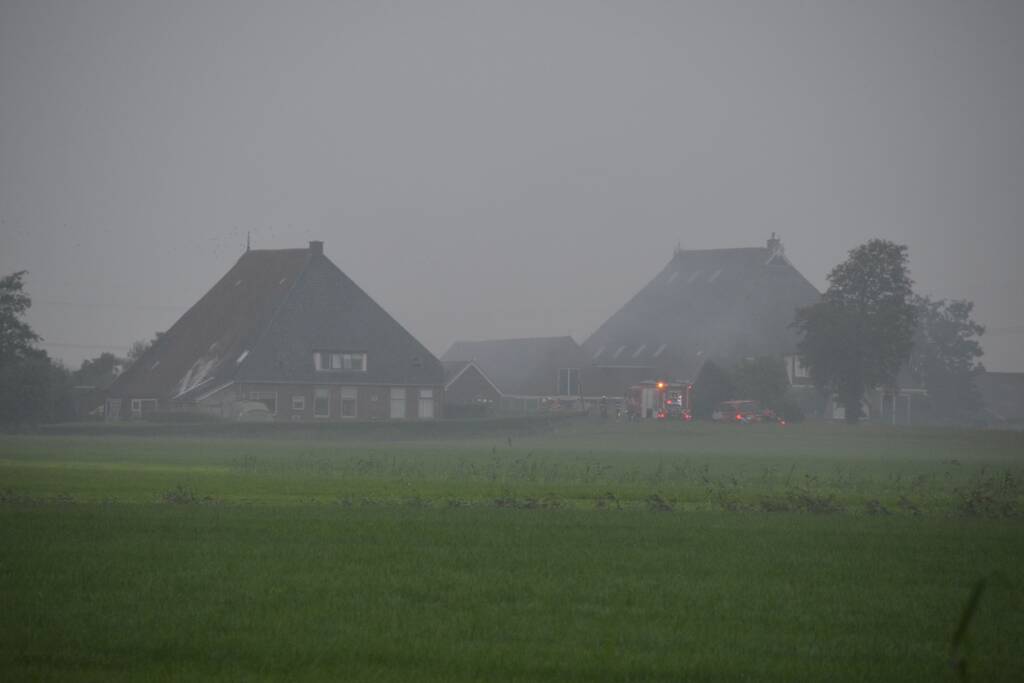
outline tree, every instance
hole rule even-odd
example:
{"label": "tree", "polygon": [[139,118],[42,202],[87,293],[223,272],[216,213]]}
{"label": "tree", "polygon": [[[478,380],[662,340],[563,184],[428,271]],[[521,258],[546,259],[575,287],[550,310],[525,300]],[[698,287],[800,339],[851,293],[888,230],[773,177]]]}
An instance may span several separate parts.
{"label": "tree", "polygon": [[964,300],[933,300],[924,296],[915,296],[913,300],[917,318],[913,347],[908,364],[909,371],[928,391],[931,408],[935,416],[942,420],[956,422],[970,422],[977,418],[982,405],[982,398],[975,384],[975,377],[985,369],[979,360],[984,353],[977,338],[984,334],[985,328],[971,318],[974,303]]}
{"label": "tree", "polygon": [[102,389],[109,387],[120,372],[126,361],[109,352],[103,352],[96,358],[83,360],[79,370],[73,373],[75,384],[82,386],[90,386]]}
{"label": "tree", "polygon": [[21,318],[31,306],[31,298],[23,292],[23,278],[27,271],[19,271],[0,279],[0,368],[25,356],[33,349],[33,344],[42,339]]}
{"label": "tree", "polygon": [[23,292],[25,271],[19,271],[0,279],[0,424],[20,424],[62,419],[68,416],[69,394],[69,375],[63,367],[53,363],[46,352],[33,346],[40,338],[22,318],[31,305],[31,298]]}
{"label": "tree", "polygon": [[693,415],[697,418],[709,419],[719,403],[734,398],[735,387],[731,378],[727,372],[714,362],[709,360],[703,364],[694,383],[692,402]]}
{"label": "tree", "polygon": [[737,398],[757,400],[765,407],[778,411],[781,407],[789,386],[788,376],[783,362],[780,357],[762,356],[757,358],[745,359],[735,366],[732,373],[737,391]]}
{"label": "tree", "polygon": [[133,364],[145,353],[158,342],[164,333],[162,332],[156,332],[154,338],[150,340],[138,340],[131,344],[126,356],[126,368]]}
{"label": "tree", "polygon": [[850,251],[848,259],[834,268],[828,275],[829,286],[819,303],[798,310],[793,326],[803,335],[797,346],[803,363],[808,367],[818,390],[835,392],[845,409],[847,422],[855,423],[861,418],[861,404],[866,390],[878,386],[895,386],[898,371],[910,354],[915,325],[915,310],[912,300],[912,284],[907,265],[907,247],[884,240],[874,239]]}

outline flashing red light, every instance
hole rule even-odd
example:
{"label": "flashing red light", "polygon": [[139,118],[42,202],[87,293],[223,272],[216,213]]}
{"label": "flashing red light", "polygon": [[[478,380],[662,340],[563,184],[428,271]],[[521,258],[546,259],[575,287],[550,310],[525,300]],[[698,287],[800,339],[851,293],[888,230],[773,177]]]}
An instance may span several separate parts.
{"label": "flashing red light", "polygon": [[737,413],[735,417],[737,421],[741,421],[742,419],[742,415]]}
{"label": "flashing red light", "polygon": [[779,424],[783,426],[787,425],[786,424],[786,421],[784,420],[779,420]]}

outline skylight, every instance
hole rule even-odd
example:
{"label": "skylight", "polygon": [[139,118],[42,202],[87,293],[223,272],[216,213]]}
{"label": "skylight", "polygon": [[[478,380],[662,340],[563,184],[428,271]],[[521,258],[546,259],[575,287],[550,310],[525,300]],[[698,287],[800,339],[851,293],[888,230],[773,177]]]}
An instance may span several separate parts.
{"label": "skylight", "polygon": [[676,280],[679,276],[679,271],[676,271],[672,272],[666,283],[666,284],[670,284]]}
{"label": "skylight", "polygon": [[702,271],[698,270],[693,273],[688,277],[687,282],[689,284],[691,284],[701,275]]}
{"label": "skylight", "polygon": [[612,357],[613,359],[618,358],[621,353],[626,349],[625,345],[619,347],[613,355]]}
{"label": "skylight", "polygon": [[709,278],[707,282],[712,283],[718,278],[722,271],[721,269],[717,269]]}
{"label": "skylight", "polygon": [[642,344],[632,355],[633,358],[636,358],[647,348],[647,344]]}
{"label": "skylight", "polygon": [[666,348],[668,344],[661,344],[658,348],[653,355],[654,358],[659,357]]}
{"label": "skylight", "polygon": [[238,364],[242,363],[249,353],[249,349],[245,349],[236,360],[236,364]]}
{"label": "skylight", "polygon": [[603,346],[598,349],[596,353],[593,354],[593,359],[596,359],[602,355],[605,350],[606,346]]}

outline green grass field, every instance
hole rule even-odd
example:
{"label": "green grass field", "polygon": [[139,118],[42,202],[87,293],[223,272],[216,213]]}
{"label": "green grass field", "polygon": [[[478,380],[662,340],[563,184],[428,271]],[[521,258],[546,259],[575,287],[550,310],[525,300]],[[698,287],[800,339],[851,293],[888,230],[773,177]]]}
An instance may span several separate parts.
{"label": "green grass field", "polygon": [[[111,436],[12,436],[0,438],[0,679],[9,680],[785,680],[959,680],[950,657],[963,661],[972,680],[1017,680],[1024,666],[1024,434],[832,426],[600,425],[568,420],[537,436],[504,433],[411,440],[338,432],[262,439]],[[981,579],[985,589],[955,653],[950,648],[970,593]]]}

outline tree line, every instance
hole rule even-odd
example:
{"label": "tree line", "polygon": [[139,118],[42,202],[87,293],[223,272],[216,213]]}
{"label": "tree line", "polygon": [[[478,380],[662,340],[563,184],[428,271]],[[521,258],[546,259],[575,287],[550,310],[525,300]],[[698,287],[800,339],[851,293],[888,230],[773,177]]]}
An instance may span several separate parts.
{"label": "tree line", "polygon": [[153,341],[136,341],[123,358],[107,352],[83,361],[77,370],[71,370],[36,345],[43,340],[23,319],[31,305],[31,299],[24,289],[25,271],[18,271],[0,279],[0,425],[17,426],[82,419],[89,409],[98,405],[98,399],[89,402],[90,388],[97,396],[113,382],[121,371],[143,354]]}
{"label": "tree line", "polygon": [[[792,326],[800,336],[796,351],[821,396],[834,395],[845,410],[846,421],[857,422],[863,417],[861,407],[866,393],[873,389],[896,391],[906,377],[927,390],[930,412],[937,421],[966,424],[979,420],[983,403],[973,380],[983,369],[979,339],[986,329],[972,319],[973,303],[965,300],[935,300],[914,292],[909,272],[907,247],[876,238],[850,251],[847,259],[833,268],[827,277],[829,285],[819,302],[797,310]],[[101,392],[156,340],[135,342],[124,359],[107,352],[86,361],[73,371],[36,346],[41,339],[23,319],[32,302],[24,288],[25,270],[0,278],[0,425],[14,425],[64,421],[83,417],[81,405],[75,405],[76,388],[91,387]],[[755,399],[788,419],[800,419],[802,412],[789,390],[789,379],[781,357],[746,358],[729,369],[706,361],[694,383],[694,416],[708,417],[719,402],[733,398]]]}

